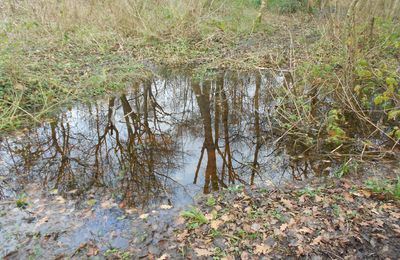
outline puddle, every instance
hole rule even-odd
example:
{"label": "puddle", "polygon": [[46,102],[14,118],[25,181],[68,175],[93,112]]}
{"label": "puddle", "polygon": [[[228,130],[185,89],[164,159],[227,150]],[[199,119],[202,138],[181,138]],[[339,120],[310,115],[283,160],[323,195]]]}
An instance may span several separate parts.
{"label": "puddle", "polygon": [[[180,211],[193,202],[196,195],[216,191],[231,185],[250,185],[265,186],[278,185],[293,174],[292,164],[284,149],[275,146],[270,117],[275,105],[268,94],[268,89],[282,83],[282,78],[267,74],[225,72],[212,81],[199,81],[185,75],[164,78],[157,76],[145,82],[135,83],[128,87],[126,92],[66,108],[50,121],[37,128],[30,129],[17,136],[3,138],[0,144],[0,195],[4,202],[0,206],[2,211],[0,235],[0,244],[5,245],[0,251],[0,255],[14,254],[18,257],[35,255],[50,257],[74,255],[79,246],[91,240],[103,252],[111,248],[126,250],[136,245],[134,255],[147,254],[141,251],[143,246],[158,251],[173,232],[174,219]],[[25,195],[28,205],[26,210],[16,208],[13,201]],[[146,219],[142,214],[150,214]]]}
{"label": "puddle", "polygon": [[265,86],[278,83],[272,81],[265,76],[249,74],[226,73],[214,81],[197,82],[186,76],[179,76],[172,78],[155,78],[146,82],[135,84],[124,94],[118,94],[86,104],[79,104],[65,110],[49,122],[36,129],[29,129],[23,134],[16,137],[5,138],[1,143],[1,166],[3,183],[11,182],[19,186],[2,185],[2,197],[12,197],[24,191],[24,183],[36,182],[40,183],[48,190],[56,189],[62,196],[72,191],[77,196],[94,187],[107,187],[116,198],[128,206],[146,206],[166,201],[171,205],[191,203],[189,198],[200,192],[208,193],[234,183],[279,183],[286,167],[282,156],[271,155],[275,148],[267,145],[263,137],[268,130],[268,111],[273,108],[267,101]]}

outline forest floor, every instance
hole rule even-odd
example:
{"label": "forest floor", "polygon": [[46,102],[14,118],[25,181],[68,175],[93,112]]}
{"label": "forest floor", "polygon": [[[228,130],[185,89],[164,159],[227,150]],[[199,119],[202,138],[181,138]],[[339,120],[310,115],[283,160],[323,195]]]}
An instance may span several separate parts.
{"label": "forest floor", "polygon": [[[245,190],[240,188],[227,191],[201,201],[199,205],[199,212],[192,208],[193,215],[187,214],[185,222],[187,228],[178,231],[178,240],[187,258],[195,258],[252,259],[282,259],[303,257],[314,259],[399,259],[400,255],[400,206],[399,201],[380,193],[373,192],[358,181],[354,181],[347,179],[325,181],[317,180],[308,184],[288,184],[283,190]],[[198,217],[204,214],[204,218]]]}
{"label": "forest floor", "polygon": [[[3,245],[7,245],[8,254],[3,259],[80,259],[84,258],[97,259],[283,259],[291,258],[332,259],[399,259],[400,235],[400,201],[376,181],[365,181],[343,178],[326,180],[316,179],[307,183],[292,183],[278,189],[255,188],[251,189],[236,185],[215,194],[203,195],[197,201],[195,207],[182,211],[171,206],[163,205],[146,213],[136,209],[121,209],[106,196],[93,197],[77,206],[79,199],[66,199],[56,194],[46,196],[33,187],[30,197],[30,203],[25,207],[16,208],[15,203],[1,202],[0,207]],[[396,185],[394,178],[391,182],[384,185]],[[98,190],[92,194],[99,194]]]}

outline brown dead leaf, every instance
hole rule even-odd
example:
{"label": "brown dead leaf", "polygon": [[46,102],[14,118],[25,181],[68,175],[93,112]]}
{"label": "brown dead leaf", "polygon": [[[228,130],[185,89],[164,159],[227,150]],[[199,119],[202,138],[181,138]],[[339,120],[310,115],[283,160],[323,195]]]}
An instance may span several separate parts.
{"label": "brown dead leaf", "polygon": [[300,203],[304,203],[305,201],[306,195],[303,195],[299,197],[299,201]]}
{"label": "brown dead leaf", "polygon": [[219,229],[218,228],[222,223],[223,225],[223,221],[219,220],[213,220],[210,222],[211,228],[215,229]]}
{"label": "brown dead leaf", "polygon": [[61,196],[56,196],[55,199],[58,203],[63,204],[65,204],[66,200]]}
{"label": "brown dead leaf", "polygon": [[298,247],[297,245],[297,249],[296,252],[297,256],[305,255],[304,254],[304,250],[302,246],[300,244]]}
{"label": "brown dead leaf", "polygon": [[382,205],[381,208],[384,209],[392,209],[397,207],[390,203],[386,203]]}
{"label": "brown dead leaf", "polygon": [[390,212],[390,214],[393,218],[400,219],[400,213],[394,212]]}
{"label": "brown dead leaf", "polygon": [[209,213],[207,213],[206,215],[205,213],[205,218],[209,221],[211,221],[213,219],[213,215]]}
{"label": "brown dead leaf", "polygon": [[370,191],[366,190],[361,190],[362,195],[367,198],[371,197],[371,195],[372,195]]}
{"label": "brown dead leaf", "polygon": [[288,224],[286,223],[282,224],[280,227],[280,231],[284,232],[288,227]]}
{"label": "brown dead leaf", "polygon": [[164,204],[162,205],[160,205],[160,209],[171,209],[172,207],[172,205]]}
{"label": "brown dead leaf", "polygon": [[235,203],[234,205],[233,203],[233,208],[241,209],[242,208],[241,204]]}
{"label": "brown dead leaf", "polygon": [[288,209],[292,209],[293,207],[293,205],[290,200],[287,200],[282,198],[281,201],[286,208]]}
{"label": "brown dead leaf", "polygon": [[99,252],[99,250],[97,246],[93,245],[89,245],[88,248],[87,256],[89,257],[92,256],[96,256]]}
{"label": "brown dead leaf", "polygon": [[230,214],[226,214],[222,216],[221,217],[220,219],[225,222],[231,221],[233,219],[232,216],[228,215]]}
{"label": "brown dead leaf", "polygon": [[166,260],[170,258],[170,255],[168,254],[164,254],[157,259],[158,260]]}
{"label": "brown dead leaf", "polygon": [[317,195],[315,195],[315,202],[319,203],[319,202],[323,201],[323,198]]}
{"label": "brown dead leaf", "polygon": [[183,232],[177,235],[177,240],[179,241],[183,241],[189,234],[189,232],[186,228]]}
{"label": "brown dead leaf", "polygon": [[303,227],[297,231],[307,234],[312,234],[313,232],[314,231],[307,227]]}
{"label": "brown dead leaf", "polygon": [[209,256],[213,255],[213,252],[212,251],[208,249],[197,248],[195,249],[194,250],[199,257],[204,256]]}
{"label": "brown dead leaf", "polygon": [[264,254],[265,255],[272,251],[272,249],[269,245],[263,244],[259,244],[261,245],[256,245],[254,251],[255,254],[260,255]]}
{"label": "brown dead leaf", "polygon": [[323,236],[319,235],[321,236],[319,236],[314,239],[313,240],[311,244],[309,245],[313,245],[311,246],[321,244],[323,239]]}
{"label": "brown dead leaf", "polygon": [[279,236],[283,235],[283,233],[280,229],[276,228],[274,230],[274,234],[275,236]]}
{"label": "brown dead leaf", "polygon": [[354,202],[353,196],[348,192],[344,192],[343,195],[344,199],[349,202]]}
{"label": "brown dead leaf", "polygon": [[377,218],[374,222],[374,224],[380,227],[383,227],[384,223],[382,220],[378,219]]}
{"label": "brown dead leaf", "polygon": [[372,234],[375,236],[379,238],[384,240],[388,240],[388,237],[382,234],[376,233],[378,234]]}

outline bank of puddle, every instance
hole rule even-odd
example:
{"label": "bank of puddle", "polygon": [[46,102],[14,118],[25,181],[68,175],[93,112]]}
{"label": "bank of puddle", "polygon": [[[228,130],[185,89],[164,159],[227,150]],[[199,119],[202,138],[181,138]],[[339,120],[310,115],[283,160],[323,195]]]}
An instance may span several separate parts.
{"label": "bank of puddle", "polygon": [[[257,72],[251,73],[223,72],[213,80],[198,80],[184,74],[168,77],[155,76],[147,81],[133,82],[124,93],[116,93],[104,98],[66,108],[40,127],[29,129],[18,135],[3,138],[0,144],[0,192],[1,200],[0,254],[18,257],[37,256],[54,257],[61,256],[70,257],[76,255],[83,246],[92,246],[92,255],[117,249],[122,251],[134,248],[136,256],[145,255],[152,251],[175,249],[165,241],[172,239],[176,216],[194,202],[197,196],[226,188],[235,189],[238,185],[251,186],[277,186],[292,178],[293,162],[284,147],[278,147],[274,138],[271,116],[275,105],[267,90],[283,83],[283,76]],[[16,201],[27,204],[25,209],[16,207]]]}

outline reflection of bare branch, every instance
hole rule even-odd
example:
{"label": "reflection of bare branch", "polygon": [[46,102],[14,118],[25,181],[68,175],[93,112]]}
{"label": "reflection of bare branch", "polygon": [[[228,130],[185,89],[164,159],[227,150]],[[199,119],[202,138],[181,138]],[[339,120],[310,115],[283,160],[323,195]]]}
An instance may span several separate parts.
{"label": "reflection of bare branch", "polygon": [[193,184],[196,184],[197,182],[198,176],[202,161],[204,154],[205,149],[205,145],[203,144],[201,151],[201,154],[196,168],[195,175],[194,179]]}

